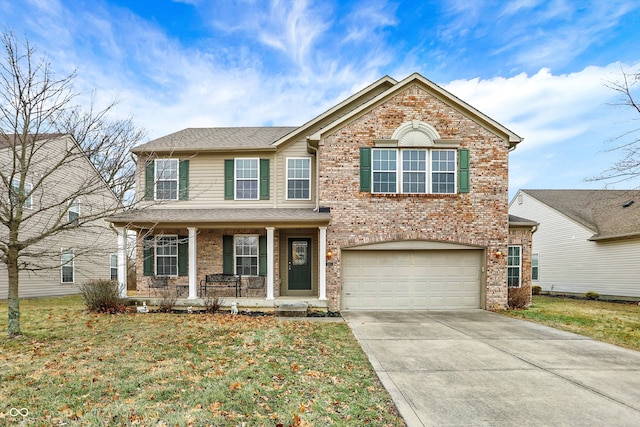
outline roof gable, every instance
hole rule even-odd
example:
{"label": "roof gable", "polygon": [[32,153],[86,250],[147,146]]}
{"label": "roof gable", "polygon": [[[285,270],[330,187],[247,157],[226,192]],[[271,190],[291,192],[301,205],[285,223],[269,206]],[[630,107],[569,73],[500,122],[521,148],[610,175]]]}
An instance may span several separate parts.
{"label": "roof gable", "polygon": [[356,118],[412,85],[418,85],[431,94],[442,101],[458,110],[464,115],[471,118],[475,121],[490,129],[497,134],[502,135],[509,145],[513,147],[524,139],[507,128],[455,96],[436,84],[425,78],[418,73],[414,73],[402,81],[394,85],[384,92],[380,94],[313,134],[310,139],[317,141],[326,135],[332,132],[348,122]]}
{"label": "roof gable", "polygon": [[604,240],[640,236],[640,191],[636,190],[520,190],[524,193],[580,224],[594,233],[590,240]]}

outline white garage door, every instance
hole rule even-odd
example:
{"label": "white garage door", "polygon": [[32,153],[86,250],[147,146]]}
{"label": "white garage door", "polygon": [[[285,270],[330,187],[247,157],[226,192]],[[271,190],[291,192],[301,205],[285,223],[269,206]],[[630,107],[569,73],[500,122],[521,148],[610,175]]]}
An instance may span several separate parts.
{"label": "white garage door", "polygon": [[342,309],[351,310],[394,309],[457,309],[480,308],[481,286],[481,250],[428,250],[384,251],[344,250],[342,254]]}

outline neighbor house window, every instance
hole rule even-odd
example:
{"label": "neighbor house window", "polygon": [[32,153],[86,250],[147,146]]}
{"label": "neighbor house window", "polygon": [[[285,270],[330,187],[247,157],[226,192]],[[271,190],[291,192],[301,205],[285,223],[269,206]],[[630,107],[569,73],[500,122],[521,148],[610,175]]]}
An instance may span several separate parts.
{"label": "neighbor house window", "polygon": [[178,170],[179,164],[177,159],[156,159],[154,168],[155,172],[155,200],[178,200]]}
{"label": "neighbor house window", "polygon": [[70,249],[63,249],[61,253],[61,283],[74,283],[74,251]]}
{"label": "neighbor house window", "polygon": [[109,255],[110,259],[110,280],[118,280],[118,259],[117,254],[111,254]]}
{"label": "neighbor house window", "polygon": [[372,149],[372,193],[381,193],[424,194],[428,193],[439,194],[453,194],[456,190],[456,150],[416,149],[379,149]]}
{"label": "neighbor house window", "polygon": [[532,256],[532,280],[536,281],[539,280],[539,254],[537,253],[533,253]]}
{"label": "neighbor house window", "polygon": [[235,199],[254,200],[258,200],[259,176],[259,159],[235,159]]}
{"label": "neighbor house window", "polygon": [[292,199],[310,200],[311,172],[311,159],[307,158],[287,158],[287,199],[294,200]]}
{"label": "neighbor house window", "polygon": [[178,237],[176,236],[166,235],[168,236],[158,236],[156,239],[155,257],[156,275],[159,276],[178,276]]}
{"label": "neighbor house window", "polygon": [[[32,197],[31,193],[33,188],[32,184],[25,182],[24,185],[24,190],[23,194],[29,196],[24,199],[23,208],[28,209],[32,209]],[[17,202],[17,196],[19,192],[19,184],[20,184],[19,180],[13,179],[11,187],[11,198],[13,203]]]}
{"label": "neighbor house window", "polygon": [[235,272],[239,275],[250,275],[254,276],[258,275],[258,250],[259,240],[258,236],[235,236]]}
{"label": "neighbor house window", "polygon": [[68,215],[68,222],[72,225],[78,225],[79,221],[80,209],[80,203],[78,199],[74,199],[70,204],[69,206]]}
{"label": "neighbor house window", "polygon": [[516,288],[521,286],[521,246],[508,246],[508,255],[507,259],[508,269],[508,287]]}

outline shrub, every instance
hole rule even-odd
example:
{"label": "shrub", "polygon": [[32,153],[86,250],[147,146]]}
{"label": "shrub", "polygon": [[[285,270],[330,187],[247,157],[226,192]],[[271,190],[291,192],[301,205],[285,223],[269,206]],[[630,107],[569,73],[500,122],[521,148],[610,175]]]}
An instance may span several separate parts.
{"label": "shrub", "polygon": [[530,305],[531,299],[531,287],[527,286],[525,286],[518,288],[508,288],[508,304],[510,309],[518,309],[516,310],[524,309]]}
{"label": "shrub", "polygon": [[600,298],[600,294],[598,292],[590,291],[585,294],[585,298],[589,300],[596,300]]}
{"label": "shrub", "polygon": [[542,291],[542,288],[540,286],[534,285],[536,286],[532,286],[532,295],[540,295]]}
{"label": "shrub", "polygon": [[173,308],[175,305],[177,300],[177,296],[172,293],[168,291],[163,291],[162,296],[158,304],[156,311],[162,313],[168,313],[172,312]]}
{"label": "shrub", "polygon": [[206,297],[204,300],[205,312],[211,314],[215,314],[220,308],[224,301],[222,298],[218,297]]}
{"label": "shrub", "polygon": [[89,311],[101,313],[116,313],[126,311],[126,307],[119,297],[118,282],[110,280],[92,280],[80,285],[79,288],[86,306]]}

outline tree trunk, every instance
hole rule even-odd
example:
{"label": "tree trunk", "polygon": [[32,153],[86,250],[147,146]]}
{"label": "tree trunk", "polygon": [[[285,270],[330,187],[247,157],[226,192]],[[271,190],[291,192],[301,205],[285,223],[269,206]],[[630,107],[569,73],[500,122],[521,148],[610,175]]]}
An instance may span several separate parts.
{"label": "tree trunk", "polygon": [[21,335],[20,320],[19,293],[19,288],[18,251],[14,248],[10,247],[7,254],[8,284],[8,337],[11,338]]}

